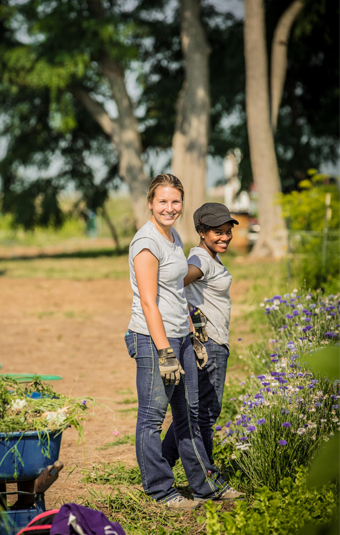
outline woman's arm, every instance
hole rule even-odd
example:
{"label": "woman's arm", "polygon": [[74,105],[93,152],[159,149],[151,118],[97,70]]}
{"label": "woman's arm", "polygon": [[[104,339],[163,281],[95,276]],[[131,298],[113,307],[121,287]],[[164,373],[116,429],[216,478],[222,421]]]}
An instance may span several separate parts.
{"label": "woman's arm", "polygon": [[137,284],[140,294],[141,304],[149,331],[155,345],[158,350],[170,347],[165,331],[163,321],[157,305],[157,283],[159,263],[157,258],[147,249],[143,249],[134,259],[134,265]]}
{"label": "woman's arm", "polygon": [[188,264],[188,272],[184,279],[184,286],[186,286],[191,283],[197,279],[202,277],[203,276],[203,272],[197,267],[191,264]]}
{"label": "woman's arm", "polygon": [[[191,264],[188,264],[188,272],[185,278],[184,279],[184,286],[186,286],[195,280],[203,276],[203,274],[201,270],[195,266]],[[192,321],[190,314],[190,308],[188,304],[189,314],[189,332],[191,332],[195,333],[195,328]]]}

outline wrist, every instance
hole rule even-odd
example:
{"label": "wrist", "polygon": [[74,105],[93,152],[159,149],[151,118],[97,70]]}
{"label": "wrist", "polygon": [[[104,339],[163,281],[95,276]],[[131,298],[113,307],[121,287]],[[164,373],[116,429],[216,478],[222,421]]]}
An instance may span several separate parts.
{"label": "wrist", "polygon": [[168,358],[169,356],[173,356],[173,351],[171,347],[169,346],[161,349],[159,349],[157,350],[159,358]]}

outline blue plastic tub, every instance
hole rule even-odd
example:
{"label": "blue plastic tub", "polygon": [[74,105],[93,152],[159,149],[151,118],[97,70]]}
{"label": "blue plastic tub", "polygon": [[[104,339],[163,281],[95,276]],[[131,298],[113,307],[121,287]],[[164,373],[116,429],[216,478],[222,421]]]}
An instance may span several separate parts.
{"label": "blue plastic tub", "polygon": [[5,512],[0,512],[0,531],[1,535],[16,535],[22,528],[26,527],[28,523],[36,517],[40,512],[34,507],[27,509],[13,510],[9,510]]}
{"label": "blue plastic tub", "polygon": [[49,465],[53,464],[59,457],[62,433],[52,432],[43,432],[32,431],[28,432],[0,433],[0,482],[11,482],[30,480],[34,479]]}

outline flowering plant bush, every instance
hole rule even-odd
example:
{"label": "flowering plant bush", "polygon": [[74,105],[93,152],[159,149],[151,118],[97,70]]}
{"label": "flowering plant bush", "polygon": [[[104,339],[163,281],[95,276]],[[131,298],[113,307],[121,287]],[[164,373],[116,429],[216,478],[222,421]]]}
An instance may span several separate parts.
{"label": "flowering plant bush", "polygon": [[298,466],[308,464],[322,441],[327,441],[339,428],[339,404],[340,394],[337,382],[332,382],[321,375],[315,376],[304,366],[303,356],[323,345],[334,344],[339,335],[339,300],[337,295],[323,296],[319,293],[299,296],[295,290],[290,296],[275,296],[267,302],[265,312],[275,332],[276,339],[270,339],[271,350],[265,345],[259,366],[264,370],[256,376],[252,374],[235,400],[239,414],[224,425],[216,428],[216,439],[220,445],[217,456],[222,461],[236,461],[238,465],[249,478],[252,486],[256,487],[265,484],[273,491],[278,489],[282,478],[290,476]]}

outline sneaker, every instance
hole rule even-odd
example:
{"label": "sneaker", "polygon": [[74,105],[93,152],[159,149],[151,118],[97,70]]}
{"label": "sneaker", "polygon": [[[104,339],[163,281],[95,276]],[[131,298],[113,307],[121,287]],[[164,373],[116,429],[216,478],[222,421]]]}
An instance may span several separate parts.
{"label": "sneaker", "polygon": [[221,493],[215,500],[234,500],[238,498],[246,496],[245,495],[245,493],[239,492],[231,487],[226,487]]}
{"label": "sneaker", "polygon": [[198,500],[189,500],[180,495],[176,495],[176,496],[170,499],[164,503],[167,507],[174,509],[190,510],[198,508],[201,504]]}

